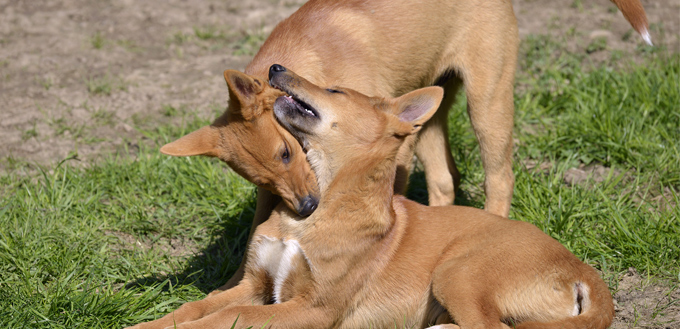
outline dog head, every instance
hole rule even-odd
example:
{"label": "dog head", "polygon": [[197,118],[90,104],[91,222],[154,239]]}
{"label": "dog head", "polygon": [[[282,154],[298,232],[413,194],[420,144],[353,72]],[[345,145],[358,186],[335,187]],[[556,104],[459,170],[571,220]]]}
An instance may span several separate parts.
{"label": "dog head", "polygon": [[287,93],[277,98],[274,104],[274,112],[276,117],[300,142],[307,153],[307,158],[316,174],[318,183],[323,193],[340,168],[351,162],[363,161],[369,157],[381,162],[386,158],[394,158],[405,137],[418,132],[422,126],[436,111],[443,97],[443,89],[439,87],[430,87],[417,90],[393,99],[370,97],[347,88],[323,88],[313,84],[280,65],[274,64],[269,71],[270,85]]}
{"label": "dog head", "polygon": [[160,151],[165,154],[175,156],[188,156],[201,155],[217,157],[224,161],[239,174],[255,184],[281,196],[288,207],[294,210],[302,216],[308,216],[317,208],[319,197],[319,191],[315,176],[300,146],[293,136],[278,124],[272,113],[272,106],[277,97],[282,96],[282,92],[269,86],[266,82],[237,71],[228,70],[223,73],[228,86],[230,97],[228,107],[224,114],[208,126],[203,127],[177,140],[162,147]]}

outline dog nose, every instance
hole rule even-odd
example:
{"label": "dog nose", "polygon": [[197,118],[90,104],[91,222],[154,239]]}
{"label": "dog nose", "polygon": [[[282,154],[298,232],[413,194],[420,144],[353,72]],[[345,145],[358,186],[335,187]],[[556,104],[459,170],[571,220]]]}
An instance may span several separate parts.
{"label": "dog nose", "polygon": [[284,72],[286,71],[286,68],[281,65],[277,64],[274,64],[270,67],[269,72],[269,78],[271,79],[274,74]]}
{"label": "dog nose", "polygon": [[318,200],[315,198],[311,196],[307,196],[302,200],[300,208],[298,212],[301,216],[306,217],[312,214],[316,209],[318,205]]}

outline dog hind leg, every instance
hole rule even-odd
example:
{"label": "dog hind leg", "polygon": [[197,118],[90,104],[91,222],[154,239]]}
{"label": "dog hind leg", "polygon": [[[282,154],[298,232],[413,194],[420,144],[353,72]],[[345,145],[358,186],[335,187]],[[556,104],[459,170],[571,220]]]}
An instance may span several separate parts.
{"label": "dog hind leg", "polygon": [[480,146],[481,157],[486,176],[484,186],[486,197],[485,210],[497,215],[508,217],[514,186],[514,177],[512,169],[512,157],[513,143],[512,136],[514,109],[513,89],[519,40],[514,15],[510,14],[511,20],[501,24],[489,24],[476,26],[483,38],[468,38],[469,43],[465,53],[461,58],[462,65],[457,69],[464,81],[471,123]]}
{"label": "dog hind leg", "polygon": [[439,265],[434,271],[432,278],[432,293],[439,303],[446,308],[453,321],[462,329],[505,329],[510,328],[501,321],[500,311],[493,300],[494,294],[484,282],[484,274],[475,271],[471,271],[469,267],[463,266],[465,258],[479,256],[466,254],[462,259],[452,258]]}

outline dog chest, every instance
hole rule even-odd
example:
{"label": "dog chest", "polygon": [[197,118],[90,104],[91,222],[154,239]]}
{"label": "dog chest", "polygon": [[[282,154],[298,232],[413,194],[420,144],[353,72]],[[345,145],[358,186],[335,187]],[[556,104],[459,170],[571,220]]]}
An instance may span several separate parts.
{"label": "dog chest", "polygon": [[298,241],[290,239],[288,240],[264,236],[260,236],[260,240],[256,248],[256,266],[264,270],[271,279],[274,285],[273,290],[274,303],[279,303],[284,301],[283,299],[287,294],[285,290],[286,283],[292,279],[290,276],[295,275],[297,268],[301,263],[309,266],[309,263]]}

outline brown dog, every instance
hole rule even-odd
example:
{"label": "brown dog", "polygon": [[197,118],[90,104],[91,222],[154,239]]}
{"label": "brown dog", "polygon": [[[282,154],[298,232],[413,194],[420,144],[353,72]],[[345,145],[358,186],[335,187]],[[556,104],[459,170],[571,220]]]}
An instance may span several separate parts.
{"label": "brown dog", "polygon": [[292,96],[280,96],[274,105],[275,115],[303,144],[321,182],[322,197],[317,210],[307,218],[296,216],[283,206],[277,207],[268,221],[258,227],[250,245],[245,277],[238,286],[202,300],[185,304],[173,313],[153,322],[142,324],[137,328],[228,328],[235,322],[238,327],[266,325],[275,328],[354,328],[423,327],[435,324],[436,328],[607,328],[613,318],[614,306],[607,286],[593,269],[580,261],[563,246],[531,224],[506,219],[475,208],[453,206],[427,207],[393,194],[398,150],[408,137],[419,131],[428,118],[433,116],[443,96],[442,88],[430,87],[414,91],[392,100],[368,97],[348,89],[330,90],[318,87],[280,66],[273,66],[271,83]]}
{"label": "brown dog", "polygon": [[[501,216],[508,217],[514,182],[512,167],[513,88],[518,46],[517,26],[511,2],[506,0],[474,0],[458,1],[444,0],[410,1],[376,0],[317,1],[311,0],[275,28],[251,63],[247,67],[245,73],[264,78],[272,64],[278,63],[296,72],[315,84],[323,86],[345,86],[371,96],[394,97],[425,86],[439,85],[445,88],[445,98],[436,114],[423,128],[416,139],[408,139],[399,154],[399,167],[395,192],[404,192],[414,150],[425,170],[430,205],[449,205],[454,201],[454,186],[460,178],[448,145],[447,115],[462,81],[466,92],[471,123],[480,144],[481,157],[486,175],[484,186],[486,194],[485,210]],[[614,0],[616,4],[635,28],[648,40],[646,15],[639,0]]]}
{"label": "brown dog", "polygon": [[[421,130],[417,137],[409,137],[399,152],[395,192],[404,193],[414,151],[424,166],[430,205],[448,205],[454,201],[454,188],[460,180],[447,138],[447,116],[458,89],[464,84],[472,126],[479,141],[482,161],[486,176],[484,186],[486,194],[485,210],[497,215],[508,217],[514,182],[512,169],[513,85],[518,47],[518,32],[510,0],[430,0],[426,1],[360,0],[311,0],[276,27],[245,71],[250,76],[251,87],[236,89],[230,84],[230,92],[245,95],[247,104],[238,104],[242,99],[231,99],[227,113],[248,105],[256,100],[261,106],[253,116],[261,120],[274,120],[266,106],[275,100],[260,82],[267,79],[269,67],[275,63],[283,64],[319,86],[347,86],[367,95],[393,97],[424,86],[439,85],[445,88],[444,99],[435,115]],[[645,12],[638,0],[612,0],[637,31],[650,43]],[[295,182],[288,180],[289,186],[266,186],[270,191],[282,187],[281,196],[293,210],[314,210],[314,199],[292,193],[292,187],[302,187]],[[272,208],[278,201],[275,196],[259,188],[256,214],[251,232],[260,223],[268,218]],[[244,172],[249,167],[253,176],[264,175],[258,158],[246,157],[239,163],[229,163]],[[289,175],[284,171],[291,166],[278,165],[270,168],[268,174]],[[242,266],[236,274],[222,289],[235,285],[242,276]],[[204,137],[209,143],[212,137],[204,127],[203,133],[189,142],[198,142]],[[256,143],[250,150],[257,150],[266,140],[238,140],[243,143]],[[177,152],[170,145],[161,151],[171,155],[195,155]]]}
{"label": "brown dog", "polygon": [[[297,141],[274,120],[272,110],[273,101],[284,93],[269,86],[267,82],[233,70],[228,70],[223,73],[228,86],[230,96],[228,110],[211,125],[206,126],[162,147],[160,151],[165,154],[176,156],[185,156],[204,155],[220,158],[239,174],[259,186],[258,199],[258,213],[256,217],[266,219],[280,199],[274,199],[274,194],[282,197],[287,206],[303,216],[307,216],[313,212],[318,202],[319,194],[315,176],[304,156],[296,156],[304,153]],[[262,203],[266,203],[269,207],[262,207]]]}

